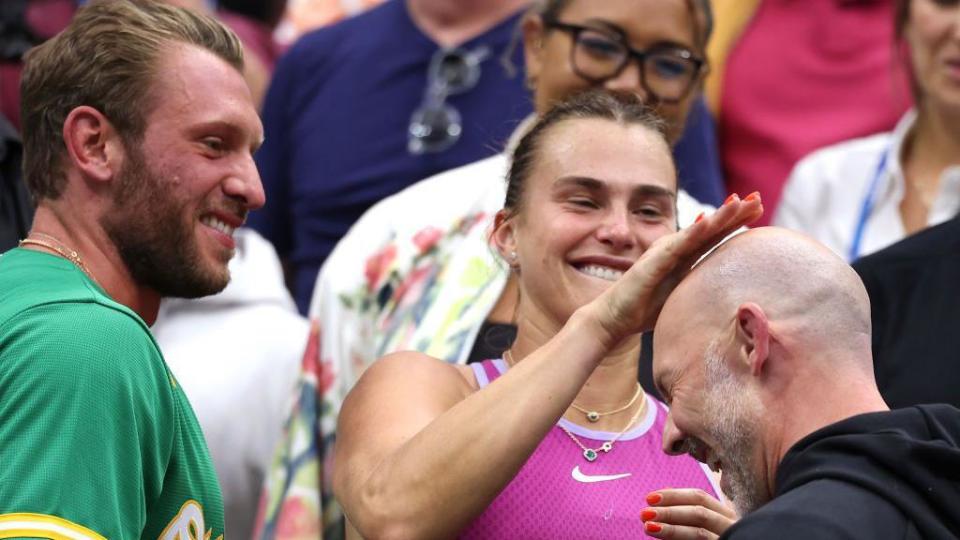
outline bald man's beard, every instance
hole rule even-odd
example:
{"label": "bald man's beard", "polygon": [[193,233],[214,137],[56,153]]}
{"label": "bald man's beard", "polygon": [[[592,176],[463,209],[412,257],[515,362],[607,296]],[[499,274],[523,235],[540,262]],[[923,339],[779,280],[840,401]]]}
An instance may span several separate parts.
{"label": "bald man's beard", "polygon": [[741,516],[753,511],[769,501],[772,497],[762,476],[762,470],[758,458],[757,447],[758,405],[752,395],[748,395],[725,364],[717,342],[713,342],[705,354],[706,370],[705,428],[718,446],[712,450],[719,455],[722,462],[723,482],[728,489],[724,492],[732,502]]}

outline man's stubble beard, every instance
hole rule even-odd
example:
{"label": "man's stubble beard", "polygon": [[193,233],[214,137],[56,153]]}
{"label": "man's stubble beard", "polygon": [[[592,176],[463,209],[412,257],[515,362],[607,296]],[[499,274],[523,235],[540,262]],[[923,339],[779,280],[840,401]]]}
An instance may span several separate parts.
{"label": "man's stubble beard", "polygon": [[713,449],[721,453],[723,468],[722,473],[731,492],[725,494],[731,499],[739,514],[743,516],[755,510],[770,500],[771,496],[766,484],[761,477],[760,468],[755,451],[759,443],[758,434],[758,405],[753,396],[746,393],[743,387],[725,365],[718,346],[711,344],[706,353],[706,372],[705,427],[720,448]]}
{"label": "man's stubble beard", "polygon": [[203,268],[203,260],[194,232],[198,216],[185,215],[186,201],[177,198],[173,190],[177,189],[176,184],[165,180],[164,175],[150,168],[137,142],[124,144],[127,158],[118,176],[118,184],[111,211],[101,218],[101,226],[115,246],[124,264],[137,285],[151,288],[164,297],[198,298],[223,291],[229,280],[229,272],[225,265],[220,269]]}

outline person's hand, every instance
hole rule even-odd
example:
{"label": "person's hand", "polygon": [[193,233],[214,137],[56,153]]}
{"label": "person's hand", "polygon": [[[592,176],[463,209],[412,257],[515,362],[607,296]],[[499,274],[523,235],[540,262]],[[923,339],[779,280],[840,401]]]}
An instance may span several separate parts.
{"label": "person's hand", "polygon": [[644,532],[651,537],[675,540],[682,539],[716,539],[739,518],[736,513],[725,504],[699,489],[662,489],[647,495],[647,503],[651,505],[641,511],[641,518],[644,523]]}
{"label": "person's hand", "polygon": [[742,200],[735,194],[730,196],[724,204],[711,215],[699,217],[693,225],[655,241],[649,248],[617,282],[590,304],[585,306],[611,339],[611,346],[628,336],[652,329],[662,307],[668,296],[697,260],[733,232],[759,218],[763,212],[762,204],[758,193],[753,193]]}

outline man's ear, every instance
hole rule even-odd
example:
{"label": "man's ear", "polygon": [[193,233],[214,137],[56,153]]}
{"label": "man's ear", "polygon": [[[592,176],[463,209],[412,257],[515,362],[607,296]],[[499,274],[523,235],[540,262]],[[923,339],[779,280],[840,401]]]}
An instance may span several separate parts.
{"label": "man's ear", "polygon": [[515,219],[507,214],[507,210],[501,210],[496,213],[493,231],[491,234],[491,240],[501,257],[512,267],[517,267],[516,243],[515,234],[516,236]]}
{"label": "man's ear", "polygon": [[543,41],[545,37],[545,29],[542,17],[534,13],[529,13],[523,19],[521,23],[521,28],[524,45],[525,69],[527,86],[532,89],[535,86],[544,62],[543,55],[544,51],[543,46]]}
{"label": "man's ear", "polygon": [[63,124],[63,139],[72,165],[80,171],[84,177],[97,182],[109,182],[117,172],[122,162],[124,150],[119,134],[104,114],[92,107],[81,106],[71,110]]}
{"label": "man's ear", "polygon": [[762,372],[769,354],[770,344],[769,322],[765,313],[757,304],[749,302],[739,306],[736,316],[737,341],[740,348],[742,360],[753,376],[759,376]]}

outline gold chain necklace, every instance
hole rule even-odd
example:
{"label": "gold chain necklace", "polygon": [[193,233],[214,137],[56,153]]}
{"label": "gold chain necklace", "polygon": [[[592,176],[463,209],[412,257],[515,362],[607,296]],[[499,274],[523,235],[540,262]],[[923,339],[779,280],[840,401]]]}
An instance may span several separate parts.
{"label": "gold chain necklace", "polygon": [[[599,448],[590,448],[585,445],[568,429],[558,422],[557,426],[582,450],[583,457],[589,462],[595,461],[599,456],[599,452],[609,453],[613,448],[614,444],[630,429],[645,410],[648,401],[644,399],[640,406],[621,431],[616,434],[611,440],[603,442]],[[598,421],[600,416],[612,414],[626,410],[633,405],[641,394],[643,394],[641,386],[637,382],[637,389],[634,395],[628,404],[616,410],[600,413],[583,409],[574,404],[571,404],[575,409],[586,414],[589,421],[594,422]],[[512,367],[515,363],[510,350],[506,350],[503,354],[504,359],[508,365],[508,367]],[[595,415],[596,419],[592,419],[590,415]]]}
{"label": "gold chain necklace", "polygon": [[601,417],[616,414],[627,410],[632,407],[642,392],[642,389],[639,383],[637,383],[636,391],[628,403],[614,410],[600,412],[593,410],[588,410],[579,406],[574,402],[570,406],[584,414],[589,422],[594,423],[598,421]]}
{"label": "gold chain necklace", "polygon": [[645,399],[637,411],[631,418],[624,428],[610,440],[602,443],[600,447],[596,448],[590,448],[585,445],[569,430],[561,424],[557,425],[582,451],[583,458],[590,462],[594,461],[600,456],[599,452],[609,453],[613,449],[614,443],[618,441],[634,424],[646,408],[647,400]]}
{"label": "gold chain necklace", "polygon": [[[602,417],[619,413],[627,410],[634,405],[637,400],[642,393],[642,389],[638,381],[635,392],[629,401],[624,405],[613,410],[600,412],[600,411],[586,409],[576,404],[575,402],[571,404],[571,407],[584,414],[587,420],[592,423],[598,422]],[[503,353],[504,358],[510,366],[515,364],[510,349]]]}
{"label": "gold chain necklace", "polygon": [[[88,276],[91,280],[96,281],[93,277],[89,269],[83,261],[77,251],[70,248],[54,237],[43,233],[35,232],[31,232],[27,238],[19,241],[18,246],[33,245],[42,247],[51,250],[55,252],[75,265]],[[39,236],[47,239],[55,243],[53,243],[30,237],[31,236]]]}

